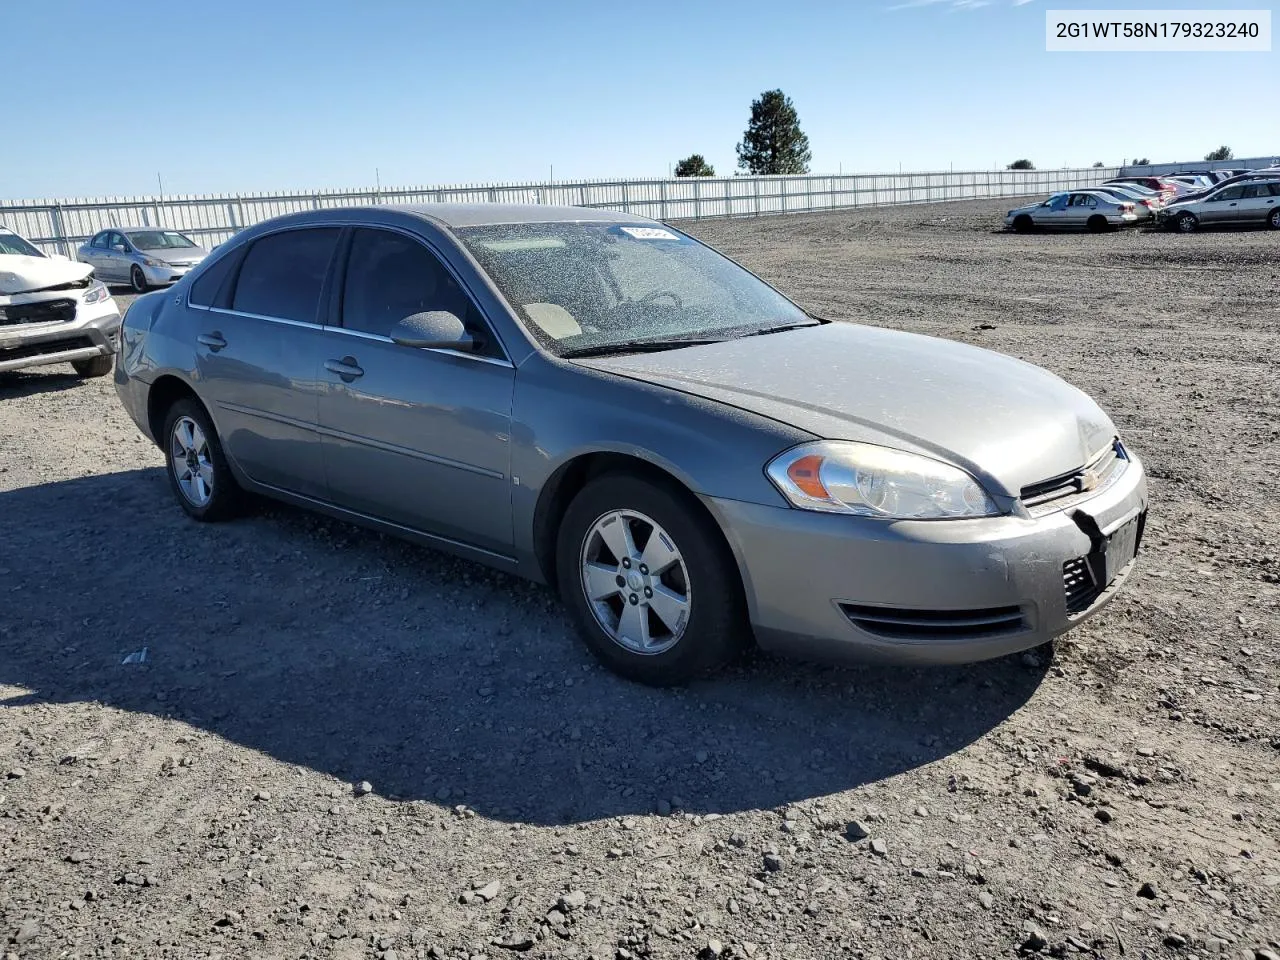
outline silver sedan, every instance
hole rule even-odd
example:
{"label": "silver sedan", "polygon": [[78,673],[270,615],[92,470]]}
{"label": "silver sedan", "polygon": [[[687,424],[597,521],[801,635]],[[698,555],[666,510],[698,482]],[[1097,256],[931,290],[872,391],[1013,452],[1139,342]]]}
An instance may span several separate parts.
{"label": "silver sedan", "polygon": [[556,587],[585,643],[608,667],[644,683],[679,683],[712,670],[749,643],[800,656],[950,663],[994,657],[1041,644],[1097,612],[1113,597],[1135,561],[1148,507],[1144,469],[1106,414],[1086,394],[1032,364],[957,342],[813,317],[742,267],[673,227],[634,216],[570,207],[435,204],[310,211],[258,224],[231,239],[174,290],[140,297],[125,316],[115,385],[129,415],[162,448],[175,501],[196,521],[230,518],[249,490],[439,548]]}
{"label": "silver sedan", "polygon": [[1054,194],[1044,201],[1009,210],[1004,221],[1006,225],[1019,232],[1029,232],[1039,229],[1086,229],[1097,232],[1134,224],[1139,220],[1134,201],[1126,201],[1096,190],[1080,190]]}
{"label": "silver sedan", "polygon": [[92,265],[97,278],[107,283],[127,283],[138,293],[144,292],[150,287],[167,285],[181,279],[208,255],[207,251],[181,232],[169,229],[128,227],[102,230],[77,249],[77,260]]}

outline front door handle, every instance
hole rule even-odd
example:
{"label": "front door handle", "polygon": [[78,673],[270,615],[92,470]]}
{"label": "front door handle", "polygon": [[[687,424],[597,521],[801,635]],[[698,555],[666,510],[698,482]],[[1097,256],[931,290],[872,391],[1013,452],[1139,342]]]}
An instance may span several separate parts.
{"label": "front door handle", "polygon": [[324,364],[325,369],[338,375],[344,382],[349,383],[362,376],[364,372],[354,357],[348,355],[339,360],[326,360]]}
{"label": "front door handle", "polygon": [[226,347],[227,342],[218,330],[210,334],[202,334],[197,337],[198,342],[207,347],[213,352],[217,352]]}

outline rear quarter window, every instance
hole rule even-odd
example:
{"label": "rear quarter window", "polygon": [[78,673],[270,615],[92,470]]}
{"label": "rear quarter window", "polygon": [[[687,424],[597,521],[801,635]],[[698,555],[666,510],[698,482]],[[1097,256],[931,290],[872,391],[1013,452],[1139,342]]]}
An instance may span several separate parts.
{"label": "rear quarter window", "polygon": [[242,257],[242,251],[233,251],[220,257],[214,262],[203,268],[192,284],[189,300],[191,304],[199,306],[222,306],[224,301],[219,296],[234,268]]}

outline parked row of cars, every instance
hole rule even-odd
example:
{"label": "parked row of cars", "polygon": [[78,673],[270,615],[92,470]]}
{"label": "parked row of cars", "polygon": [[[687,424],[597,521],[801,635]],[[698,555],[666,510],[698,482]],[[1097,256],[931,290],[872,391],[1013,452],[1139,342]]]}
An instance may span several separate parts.
{"label": "parked row of cars", "polygon": [[1280,231],[1280,166],[1253,171],[1207,171],[1169,176],[1137,176],[1114,178],[1096,186],[1055,193],[1046,199],[1007,211],[1005,225],[1021,233],[1042,229],[1087,229],[1095,232],[1146,223],[1192,233],[1203,225],[1264,224]]}

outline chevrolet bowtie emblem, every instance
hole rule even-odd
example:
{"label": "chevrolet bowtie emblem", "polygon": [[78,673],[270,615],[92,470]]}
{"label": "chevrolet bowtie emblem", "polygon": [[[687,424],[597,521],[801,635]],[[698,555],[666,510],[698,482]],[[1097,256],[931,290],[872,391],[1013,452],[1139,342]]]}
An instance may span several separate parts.
{"label": "chevrolet bowtie emblem", "polygon": [[1092,469],[1086,469],[1080,476],[1078,481],[1082,492],[1090,491],[1096,488],[1099,484],[1101,479],[1098,473]]}

